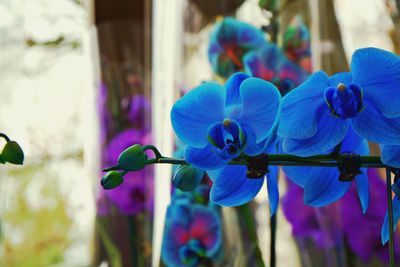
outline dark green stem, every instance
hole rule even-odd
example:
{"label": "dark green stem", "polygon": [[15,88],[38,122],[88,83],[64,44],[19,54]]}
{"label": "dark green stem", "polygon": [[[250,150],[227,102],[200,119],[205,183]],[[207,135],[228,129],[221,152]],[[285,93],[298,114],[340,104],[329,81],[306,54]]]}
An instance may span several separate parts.
{"label": "dark green stem", "polygon": [[255,260],[257,264],[257,267],[265,267],[265,264],[262,258],[262,254],[258,244],[257,232],[256,227],[250,206],[248,205],[250,204],[244,204],[246,205],[239,206],[238,209],[239,216],[239,220],[244,227],[245,232],[248,234],[249,239],[254,247],[254,254]]}
{"label": "dark green stem", "polygon": [[[322,167],[333,167],[338,166],[338,158],[342,155],[334,156],[330,154],[307,157],[302,157],[286,154],[269,154],[266,163],[271,166],[299,166]],[[385,168],[386,167],[382,162],[379,156],[361,156],[361,167]],[[185,165],[189,164],[186,160],[164,157],[161,156],[160,158],[155,158],[147,160],[147,164],[155,164],[159,163],[164,164],[172,164]],[[245,159],[239,158],[232,161],[227,164],[234,165],[248,165],[248,163]]]}
{"label": "dark green stem", "polygon": [[0,133],[0,137],[4,138],[6,141],[7,142],[11,141],[10,140],[10,139],[6,134],[2,133]]}
{"label": "dark green stem", "polygon": [[127,216],[129,233],[130,240],[131,258],[132,262],[132,266],[139,266],[139,257],[138,259],[139,246],[138,241],[139,243],[138,236],[137,226],[135,220],[135,219],[133,216]]}
{"label": "dark green stem", "polygon": [[331,155],[335,157],[336,155],[336,157],[340,155],[341,148],[342,146],[342,142],[340,142],[340,143],[336,145],[331,153]]}
{"label": "dark green stem", "polygon": [[275,267],[276,265],[276,241],[277,223],[277,213],[276,213],[270,217],[270,259],[270,267]]}
{"label": "dark green stem", "polygon": [[147,145],[143,147],[143,151],[150,150],[152,150],[154,154],[156,157],[156,159],[158,159],[162,158],[162,156],[158,149],[155,146],[151,145]]}
{"label": "dark green stem", "polygon": [[393,211],[392,199],[392,195],[391,184],[392,186],[391,179],[391,172],[390,168],[386,168],[386,176],[387,196],[388,209],[389,233],[389,242],[390,262],[390,267],[394,267],[395,265],[394,252],[394,229],[393,231],[394,226]]}

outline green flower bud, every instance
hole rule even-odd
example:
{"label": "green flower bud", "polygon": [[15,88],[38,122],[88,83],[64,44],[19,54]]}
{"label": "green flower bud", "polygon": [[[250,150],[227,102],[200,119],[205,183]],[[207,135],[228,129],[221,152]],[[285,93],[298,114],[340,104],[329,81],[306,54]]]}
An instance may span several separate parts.
{"label": "green flower bud", "polygon": [[117,162],[116,169],[118,169],[126,171],[135,171],[143,169],[145,167],[147,159],[147,156],[141,146],[137,144],[134,145],[124,150],[120,155]]}
{"label": "green flower bud", "polygon": [[183,191],[191,191],[195,189],[200,183],[204,175],[204,171],[198,169],[193,167],[190,165],[183,165],[179,166],[174,175],[173,180],[173,186]]}
{"label": "green flower bud", "polygon": [[0,164],[5,164],[5,162],[2,158],[1,153],[0,155]]}
{"label": "green flower bud", "polygon": [[10,141],[6,143],[1,154],[2,161],[7,162],[14,164],[22,165],[24,160],[24,154],[21,148],[16,141]]}
{"label": "green flower bud", "polygon": [[106,190],[112,189],[117,187],[118,186],[123,183],[123,174],[117,171],[111,171],[107,173],[106,174],[106,175],[102,177],[101,182],[102,187]]}

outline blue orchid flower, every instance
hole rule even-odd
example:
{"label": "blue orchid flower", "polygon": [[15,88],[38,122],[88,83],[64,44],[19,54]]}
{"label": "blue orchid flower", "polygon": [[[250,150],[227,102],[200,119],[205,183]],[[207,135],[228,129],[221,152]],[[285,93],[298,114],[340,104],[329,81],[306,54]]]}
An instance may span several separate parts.
{"label": "blue orchid flower", "polygon": [[[278,184],[279,168],[276,166],[270,166],[267,173],[263,177],[257,178],[248,178],[248,170],[246,166],[240,165],[228,165],[230,166],[225,166],[217,170],[207,172],[213,183],[210,194],[210,198],[213,202],[223,206],[236,206],[244,204],[252,200],[259,192],[265,180],[266,180],[267,190],[269,202],[270,216],[274,215],[277,210],[279,202],[279,195]],[[266,154],[276,152],[276,145],[273,138],[264,151]]]}
{"label": "blue orchid flower", "polygon": [[323,153],[341,142],[346,135],[350,126],[362,137],[377,143],[389,145],[400,145],[400,139],[400,76],[400,57],[386,51],[375,48],[364,48],[356,51],[353,55],[351,63],[352,73],[339,73],[329,78],[324,72],[320,71],[310,76],[304,83],[284,97],[282,101],[282,107],[281,118],[278,129],[278,135],[283,138],[283,151],[301,156],[308,156]]}
{"label": "blue orchid flower", "polygon": [[216,24],[211,34],[208,49],[208,57],[214,72],[222,77],[227,78],[234,73],[242,70],[243,68],[242,57],[249,51],[260,48],[266,43],[265,34],[259,29],[249,24],[230,18],[226,18]]}
{"label": "blue orchid flower", "polygon": [[[218,84],[211,82],[204,83],[192,90],[175,103],[171,112],[171,122],[176,134],[187,146],[184,157],[192,166],[205,170],[215,170],[209,174],[214,183],[211,190],[210,197],[213,202],[226,206],[234,206],[243,204],[255,197],[263,183],[263,179],[251,179],[247,177],[247,167],[241,166],[225,165],[242,154],[250,156],[258,155],[267,149],[274,131],[280,107],[280,93],[273,84],[258,78],[251,77],[243,73],[236,73],[229,78],[224,87]],[[275,183],[267,179],[269,183]]]}
{"label": "blue orchid flower", "polygon": [[392,167],[399,168],[400,168],[400,145],[381,145],[381,159],[384,164]]}
{"label": "blue orchid flower", "polygon": [[263,46],[260,50],[248,52],[243,58],[244,68],[247,73],[253,76],[258,77],[271,82],[276,85],[282,94],[284,94],[296,87],[308,77],[308,73],[296,64],[289,61],[285,55],[279,47],[273,44],[269,44]]}
{"label": "blue orchid flower", "polygon": [[[395,195],[393,199],[392,205],[393,215],[393,222],[394,222],[393,226],[393,230],[394,232],[397,227],[397,225],[400,219],[400,179],[397,179],[392,186],[392,191],[393,191]],[[389,227],[388,214],[386,211],[386,213],[382,227],[381,231],[381,235],[382,243],[383,245],[387,243],[389,240]]]}
{"label": "blue orchid flower", "polygon": [[[304,189],[304,202],[308,205],[316,207],[324,206],[334,202],[343,197],[350,188],[352,181],[342,181],[339,179],[340,173],[337,168],[327,167],[308,167],[303,166],[299,167],[282,167],[289,179]],[[341,151],[343,153],[354,153],[362,155],[368,155],[369,151],[368,142],[364,139],[358,136],[353,130],[349,130],[342,142]],[[360,168],[361,173],[355,177],[356,187],[363,213],[367,211],[369,204],[369,194],[367,168]]]}
{"label": "blue orchid flower", "polygon": [[191,266],[199,266],[204,263],[215,260],[219,255],[222,245],[222,225],[218,211],[214,208],[198,204],[192,204],[180,202],[173,203],[167,208],[166,223],[164,233],[164,237],[162,249],[162,258],[165,264],[172,267]]}

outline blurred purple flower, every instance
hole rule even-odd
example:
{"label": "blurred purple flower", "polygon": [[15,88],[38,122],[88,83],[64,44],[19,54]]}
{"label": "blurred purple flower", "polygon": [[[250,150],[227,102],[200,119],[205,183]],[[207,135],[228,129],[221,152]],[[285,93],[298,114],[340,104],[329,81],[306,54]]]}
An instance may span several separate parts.
{"label": "blurred purple flower", "polygon": [[[124,181],[122,185],[112,190],[108,190],[105,192],[108,197],[119,209],[123,214],[135,214],[146,210],[152,213],[153,207],[153,182],[153,173],[151,168],[146,168],[145,170],[127,173],[124,177]],[[145,134],[141,131],[133,129],[128,129],[118,134],[109,144],[106,150],[106,157],[105,165],[110,166],[117,162],[120,153],[128,147],[134,144],[139,144],[143,145],[151,143],[150,134]]]}
{"label": "blurred purple flower", "polygon": [[143,95],[136,95],[131,98],[129,110],[129,118],[134,126],[138,126],[138,127],[147,131],[150,129],[151,125],[150,126],[151,120],[150,121],[151,111],[151,104],[149,100]]}
{"label": "blurred purple flower", "polygon": [[333,204],[332,205],[320,208],[315,208],[304,204],[303,199],[304,189],[303,189],[287,179],[288,191],[282,199],[282,207],[285,216],[292,225],[292,234],[298,238],[310,238],[321,248],[329,248],[334,247],[340,244],[342,236],[340,221],[340,217],[337,214],[337,205]]}
{"label": "blurred purple flower", "polygon": [[114,137],[109,143],[107,149],[106,147],[106,152],[107,158],[104,165],[112,166],[116,163],[121,152],[127,148],[135,144],[146,145],[151,143],[151,137],[150,133],[147,133],[143,131],[134,129],[128,129],[121,132]]}
{"label": "blurred purple flower", "polygon": [[[379,175],[377,169],[369,169],[368,172],[370,187],[370,205],[368,210],[363,216],[360,206],[360,202],[357,195],[356,187],[353,185],[345,196],[340,200],[324,208],[331,208],[331,212],[327,212],[323,214],[318,214],[319,210],[303,204],[303,189],[288,180],[288,193],[282,198],[282,205],[284,213],[286,217],[292,225],[292,231],[294,236],[299,238],[304,237],[312,238],[320,248],[327,248],[327,245],[333,245],[325,239],[328,236],[336,238],[341,237],[341,232],[343,232],[343,236],[353,252],[364,262],[369,262],[374,255],[378,257],[381,261],[388,262],[389,258],[387,245],[382,247],[381,242],[380,230],[387,208],[385,183]],[[398,242],[395,248],[397,257],[399,256],[400,250]],[[334,206],[339,207],[336,211],[332,209]],[[329,224],[320,223],[330,221]],[[344,241],[337,240],[337,244]]]}
{"label": "blurred purple flower", "polygon": [[120,186],[112,190],[107,190],[106,193],[109,198],[118,208],[123,214],[127,214],[132,215],[145,211],[152,213],[153,209],[153,175],[146,170],[144,171],[130,172],[124,176],[124,183]]}
{"label": "blurred purple flower", "polygon": [[101,189],[100,189],[97,194],[96,199],[97,214],[100,216],[104,216],[108,214],[110,209],[110,204],[106,195],[106,191]]}

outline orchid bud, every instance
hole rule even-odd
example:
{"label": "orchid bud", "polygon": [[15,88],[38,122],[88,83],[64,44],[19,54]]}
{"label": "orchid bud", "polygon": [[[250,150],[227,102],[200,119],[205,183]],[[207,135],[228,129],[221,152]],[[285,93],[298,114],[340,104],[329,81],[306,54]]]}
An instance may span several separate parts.
{"label": "orchid bud", "polygon": [[21,148],[17,142],[13,141],[9,141],[5,145],[1,154],[1,161],[19,165],[22,165],[24,160],[24,154]]}
{"label": "orchid bud", "polygon": [[195,189],[200,183],[204,175],[204,171],[198,169],[193,167],[190,165],[181,165],[177,170],[174,175],[173,179],[173,183],[174,187],[179,189],[183,191],[191,191]]}
{"label": "orchid bud", "polygon": [[112,189],[117,187],[121,184],[123,183],[123,174],[117,171],[111,171],[107,173],[106,174],[106,175],[102,177],[101,182],[102,187],[106,190]]}
{"label": "orchid bud", "polygon": [[135,171],[143,169],[145,167],[147,159],[147,156],[144,151],[141,145],[136,144],[124,150],[119,156],[116,168],[121,170],[128,171]]}

